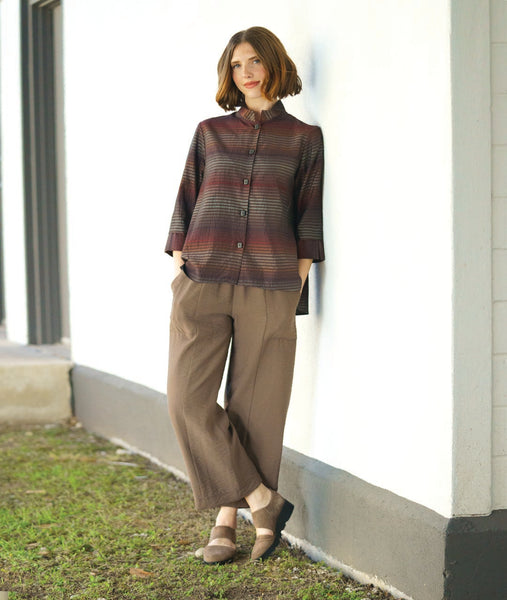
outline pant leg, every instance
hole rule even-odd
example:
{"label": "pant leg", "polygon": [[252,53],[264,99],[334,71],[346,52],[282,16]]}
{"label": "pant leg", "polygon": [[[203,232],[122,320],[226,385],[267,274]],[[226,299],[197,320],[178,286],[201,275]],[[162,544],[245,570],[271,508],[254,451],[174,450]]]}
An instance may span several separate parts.
{"label": "pant leg", "polygon": [[[296,335],[295,315],[300,293],[250,287],[236,286],[233,310],[233,335],[225,398],[225,404],[230,420],[238,433],[242,445],[253,462],[265,485],[272,489],[277,490],[283,442],[283,435],[291,391],[296,347]],[[243,500],[228,506],[244,507],[247,503]]]}
{"label": "pant leg", "polygon": [[260,483],[261,479],[255,467],[242,446],[234,427],[230,422],[227,413],[216,402],[225,364],[232,331],[232,320],[227,308],[231,306],[233,286],[226,284],[200,284],[192,281],[182,272],[173,283],[173,306],[171,314],[170,347],[168,381],[168,398],[170,415],[185,462],[193,490],[195,503],[198,509],[215,507],[236,501],[253,491]]}

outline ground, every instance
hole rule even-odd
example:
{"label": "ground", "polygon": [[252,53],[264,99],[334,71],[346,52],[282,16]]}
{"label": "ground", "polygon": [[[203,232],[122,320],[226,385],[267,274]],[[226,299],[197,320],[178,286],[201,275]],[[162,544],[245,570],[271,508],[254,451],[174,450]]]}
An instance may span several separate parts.
{"label": "ground", "polygon": [[241,518],[238,529],[239,554],[234,563],[222,566],[208,566],[195,556],[195,551],[206,542],[216,511],[195,512],[189,486],[146,459],[89,433],[73,420],[67,423],[32,426],[0,426],[0,591],[9,591],[9,600],[127,600],[209,600],[217,598],[227,600],[385,600],[393,597],[371,586],[362,586],[321,563],[314,563],[299,550],[289,547],[285,541],[270,559],[263,563],[250,562],[249,555],[254,539],[254,529]]}

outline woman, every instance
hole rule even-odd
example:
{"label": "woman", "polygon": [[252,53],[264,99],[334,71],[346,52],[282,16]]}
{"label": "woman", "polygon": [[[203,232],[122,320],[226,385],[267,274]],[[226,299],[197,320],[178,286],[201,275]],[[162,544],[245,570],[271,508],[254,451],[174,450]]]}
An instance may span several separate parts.
{"label": "woman", "polygon": [[[324,260],[321,205],[323,161],[323,146],[320,128],[306,124],[287,114],[280,99],[302,91],[296,68],[279,39],[266,28],[253,27],[232,36],[218,63],[219,87],[216,100],[225,111],[239,110],[229,115],[208,119],[198,125],[190,148],[171,223],[165,251],[173,256],[178,274],[173,281],[168,388],[169,411],[187,467],[197,509],[221,507],[203,555],[206,564],[226,563],[234,557],[237,507],[250,507],[257,535],[251,559],[266,559],[277,547],[283,529],[294,507],[277,492],[284,428],[291,390],[296,344],[295,314],[307,314],[307,276],[312,263]],[[231,347],[225,394],[225,410],[216,403],[230,343]]]}

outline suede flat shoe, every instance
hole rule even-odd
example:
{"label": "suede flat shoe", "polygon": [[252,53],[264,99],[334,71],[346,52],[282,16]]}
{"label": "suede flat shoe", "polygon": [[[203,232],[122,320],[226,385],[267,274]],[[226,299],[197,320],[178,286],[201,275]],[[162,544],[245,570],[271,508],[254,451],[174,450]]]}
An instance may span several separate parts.
{"label": "suede flat shoe", "polygon": [[270,529],[274,534],[257,536],[251,555],[251,560],[263,560],[269,557],[277,547],[280,541],[282,532],[293,511],[294,507],[290,502],[286,500],[279,494],[273,490],[271,500],[267,506],[251,513],[254,525],[257,529],[262,528]]}
{"label": "suede flat shoe", "polygon": [[[236,548],[218,544],[209,545],[209,544],[204,548],[203,557],[204,562],[211,565],[216,564],[223,564],[231,562],[236,552]],[[214,526],[211,531],[209,540],[210,542],[216,539],[224,538],[236,543],[236,530],[227,526]]]}

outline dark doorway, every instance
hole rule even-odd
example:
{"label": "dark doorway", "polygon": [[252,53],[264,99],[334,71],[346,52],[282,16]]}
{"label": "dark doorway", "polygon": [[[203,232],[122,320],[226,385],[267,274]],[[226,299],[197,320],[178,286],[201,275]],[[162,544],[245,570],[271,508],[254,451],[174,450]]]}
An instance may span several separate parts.
{"label": "dark doorway", "polygon": [[62,86],[62,51],[61,2],[57,0],[22,0],[22,35],[23,123],[26,239],[29,342],[33,344],[58,343],[69,339],[68,296],[67,282],[65,214]]}

